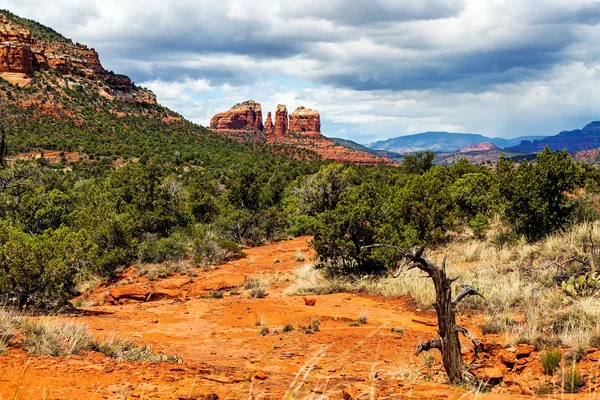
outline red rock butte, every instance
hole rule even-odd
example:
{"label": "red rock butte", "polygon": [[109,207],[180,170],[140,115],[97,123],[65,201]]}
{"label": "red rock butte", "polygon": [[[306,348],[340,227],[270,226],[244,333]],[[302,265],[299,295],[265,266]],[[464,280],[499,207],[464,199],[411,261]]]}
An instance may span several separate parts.
{"label": "red rock butte", "polygon": [[102,93],[108,97],[117,98],[126,102],[140,102],[156,104],[156,96],[150,90],[137,90],[129,77],[122,75],[117,75],[104,69],[95,50],[84,45],[73,43],[67,40],[57,42],[36,39],[29,30],[15,23],[4,14],[0,13],[0,77],[20,86],[28,85],[36,71],[54,69],[63,75],[78,75],[94,81],[105,82],[110,86],[110,92]]}
{"label": "red rock butte", "polygon": [[276,109],[274,123],[271,111],[268,115],[264,126],[262,120],[262,109],[260,104],[253,100],[250,100],[237,104],[227,111],[214,115],[210,122],[210,129],[214,131],[239,141],[251,141],[270,144],[288,145],[315,152],[323,159],[364,164],[389,164],[394,163],[389,159],[365,152],[350,149],[335,143],[321,134],[320,112],[304,107],[299,107],[289,115],[285,105],[279,104]]}

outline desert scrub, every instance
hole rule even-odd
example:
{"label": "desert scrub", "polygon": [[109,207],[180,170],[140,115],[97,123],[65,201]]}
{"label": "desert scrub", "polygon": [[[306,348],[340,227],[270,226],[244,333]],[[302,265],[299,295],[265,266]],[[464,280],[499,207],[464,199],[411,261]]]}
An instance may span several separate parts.
{"label": "desert scrub", "polygon": [[266,325],[263,325],[261,328],[260,332],[259,330],[259,335],[264,336],[268,334],[269,334],[270,330],[269,329]]}
{"label": "desert scrub", "polygon": [[403,329],[402,327],[392,326],[390,330],[393,333],[397,333],[401,334],[403,333]]}
{"label": "desert scrub", "polygon": [[540,354],[540,361],[545,373],[552,375],[557,370],[560,365],[562,358],[562,354],[560,349],[556,348],[554,349],[550,349],[545,351]]}
{"label": "desert scrub", "polygon": [[358,317],[356,321],[362,324],[366,324],[367,323],[368,315],[366,312],[361,312]]}
{"label": "desert scrub", "polygon": [[11,339],[15,337],[17,325],[17,319],[14,314],[1,308],[0,309],[0,355],[4,353]]}
{"label": "desert scrub", "polygon": [[140,362],[172,362],[181,363],[182,361],[177,355],[171,356],[156,354],[152,352],[151,346],[142,345],[138,346],[134,343],[128,340],[121,340],[111,336],[110,338],[94,343],[94,350],[104,354],[111,358],[123,361]]}
{"label": "desert scrub", "polygon": [[212,298],[216,299],[220,299],[224,297],[224,292],[220,290],[213,290],[209,292],[209,297]]}
{"label": "desert scrub", "polygon": [[261,299],[266,297],[267,295],[267,294],[264,289],[265,288],[255,288],[254,290],[253,288],[249,296],[250,298],[254,298]]}
{"label": "desert scrub", "polygon": [[294,329],[293,325],[291,323],[287,323],[282,329],[282,331],[286,333],[288,332],[292,332]]}
{"label": "desert scrub", "polygon": [[563,381],[563,386],[564,392],[569,393],[575,393],[579,392],[579,390],[583,385],[583,379],[581,374],[578,369],[573,366],[572,368],[567,368],[564,374]]}
{"label": "desert scrub", "polygon": [[114,336],[103,340],[96,340],[90,332],[86,324],[79,324],[49,317],[43,317],[36,319],[25,317],[19,317],[0,309],[0,329],[12,327],[10,335],[4,335],[8,337],[15,337],[19,332],[22,336],[20,346],[29,353],[42,356],[65,357],[71,355],[80,355],[90,351],[96,351],[104,354],[108,357],[124,361],[175,362],[181,362],[180,357],[162,355],[153,353],[150,346],[137,346],[130,341],[116,339]]}
{"label": "desert scrub", "polygon": [[22,346],[26,351],[32,354],[45,356],[64,357],[74,354],[74,356],[93,349],[94,339],[86,325],[81,325],[63,321],[58,321],[48,318],[42,318],[38,320],[23,319],[21,322],[21,329],[23,333]]}

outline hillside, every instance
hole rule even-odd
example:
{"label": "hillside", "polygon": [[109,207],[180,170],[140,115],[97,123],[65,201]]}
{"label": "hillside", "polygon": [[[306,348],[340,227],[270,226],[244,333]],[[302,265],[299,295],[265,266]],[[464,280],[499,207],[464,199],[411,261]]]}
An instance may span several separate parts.
{"label": "hillside", "polygon": [[278,145],[258,146],[253,143],[239,144],[186,120],[180,115],[158,104],[154,93],[133,83],[129,77],[105,70],[96,51],[81,44],[74,44],[53,30],[5,11],[0,11],[0,98],[3,102],[1,112],[5,118],[14,122],[8,132],[8,153],[13,155],[39,149],[82,153],[91,158],[105,157],[129,159],[143,157],[167,163],[211,165],[215,163],[222,166],[235,159],[256,158],[268,153],[307,160],[315,160],[320,158],[317,154],[308,150],[286,148]]}
{"label": "hillside", "polygon": [[558,151],[565,150],[569,152],[576,152],[595,149],[600,147],[600,121],[594,121],[582,128],[570,131],[563,131],[554,136],[550,136],[537,140],[524,140],[518,145],[509,148],[510,150],[522,152],[535,152],[543,150],[547,145],[550,149]]}
{"label": "hillside", "polygon": [[328,138],[337,144],[354,150],[370,153],[378,156],[390,159],[397,162],[401,162],[403,158],[401,154],[393,152],[382,150],[374,150],[353,141],[348,139],[338,138]]}
{"label": "hillside", "polygon": [[526,136],[509,139],[501,138],[490,138],[479,134],[465,133],[437,132],[425,132],[416,134],[397,137],[368,144],[366,147],[375,150],[386,150],[399,153],[407,153],[419,151],[430,150],[436,152],[451,152],[460,150],[474,144],[489,142],[501,148],[513,146],[519,143],[523,140],[533,140],[541,138],[536,136]]}

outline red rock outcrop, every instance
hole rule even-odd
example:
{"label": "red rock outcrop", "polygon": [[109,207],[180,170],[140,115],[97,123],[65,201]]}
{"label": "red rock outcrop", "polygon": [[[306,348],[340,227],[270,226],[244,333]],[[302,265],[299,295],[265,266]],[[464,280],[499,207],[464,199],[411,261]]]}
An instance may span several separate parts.
{"label": "red rock outcrop", "polygon": [[275,126],[275,133],[274,131],[276,137],[282,137],[287,136],[288,129],[289,125],[288,114],[287,109],[285,105],[279,104],[276,109]]}
{"label": "red rock outcrop", "polygon": [[278,153],[298,159],[323,159],[361,164],[393,164],[393,160],[342,146],[321,135],[320,126],[320,116],[318,112],[304,107],[300,107],[288,117],[287,107],[281,104],[277,106],[275,117],[275,123],[273,124],[271,111],[268,113],[265,125],[262,124],[262,114],[260,104],[252,100],[236,105],[228,111],[217,114],[211,119],[210,129],[216,132],[241,142],[250,141],[280,146],[274,148]]}
{"label": "red rock outcrop", "polygon": [[220,131],[238,131],[242,130],[262,132],[263,130],[262,115],[261,105],[253,100],[251,100],[237,104],[228,111],[215,115],[211,120],[210,125],[210,129],[214,129]]}
{"label": "red rock outcrop", "polygon": [[303,107],[299,107],[290,115],[289,130],[291,132],[298,133],[311,138],[316,139],[321,136],[320,123],[320,115],[318,111]]}
{"label": "red rock outcrop", "polygon": [[7,15],[0,12],[0,76],[14,82],[26,85],[35,72],[52,68],[64,75],[75,75],[87,78],[103,85],[108,84],[109,87],[103,90],[107,98],[115,98],[127,102],[137,102],[156,103],[156,96],[148,90],[135,87],[130,79],[123,75],[116,75],[105,70],[101,63],[97,52],[92,48],[79,44],[74,44],[66,39],[58,42],[36,39],[29,30],[10,19]]}
{"label": "red rock outcrop", "polygon": [[464,153],[469,152],[488,151],[495,150],[499,150],[499,148],[494,144],[490,142],[484,142],[477,144],[473,144],[467,147],[460,149],[459,152]]}
{"label": "red rock outcrop", "polygon": [[266,121],[264,125],[264,129],[267,136],[272,135],[274,132],[274,127],[271,112],[269,111],[267,115],[267,117]]}

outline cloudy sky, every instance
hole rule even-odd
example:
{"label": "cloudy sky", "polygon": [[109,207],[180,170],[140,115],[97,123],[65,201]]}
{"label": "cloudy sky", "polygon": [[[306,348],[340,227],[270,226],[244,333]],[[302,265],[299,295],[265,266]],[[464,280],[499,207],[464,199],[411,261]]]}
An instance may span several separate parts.
{"label": "cloudy sky", "polygon": [[0,0],[0,7],[50,26],[73,40],[98,49],[104,68],[129,75],[135,82],[155,90],[161,103],[206,126],[212,115],[249,98],[262,103],[264,114],[281,102],[291,110],[303,105],[320,110],[324,135],[348,138],[364,144],[379,139],[432,130],[481,133],[489,136],[510,137],[533,134],[545,135],[580,127],[600,117],[600,0],[330,0],[326,1],[310,0],[126,0]]}

